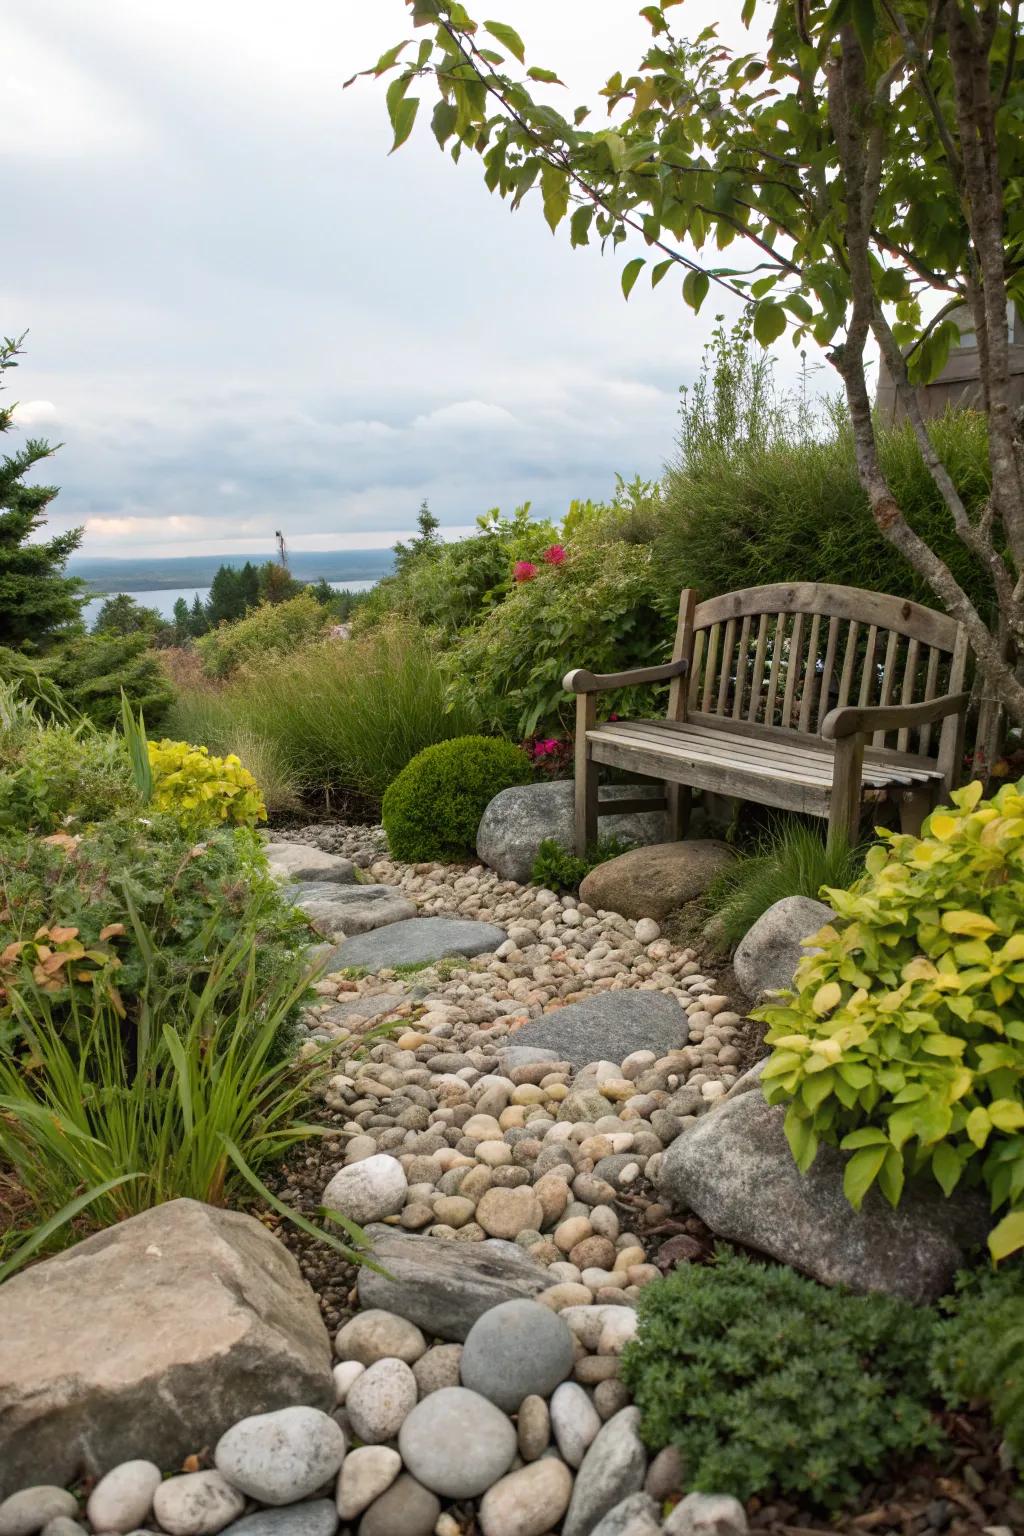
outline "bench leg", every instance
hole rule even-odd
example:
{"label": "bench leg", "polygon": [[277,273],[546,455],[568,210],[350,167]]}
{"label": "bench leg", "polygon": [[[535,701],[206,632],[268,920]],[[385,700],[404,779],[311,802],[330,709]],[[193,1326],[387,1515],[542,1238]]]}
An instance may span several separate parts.
{"label": "bench leg", "polygon": [[585,857],[589,848],[596,844],[598,829],[598,792],[597,765],[591,756],[586,734],[596,726],[596,697],[592,694],[580,694],[577,699],[575,750],[575,851],[578,857]]}
{"label": "bench leg", "polygon": [[682,841],[689,827],[692,805],[692,788],[676,783],[666,783],[668,841]]}
{"label": "bench leg", "polygon": [[844,843],[853,848],[859,840],[864,742],[864,736],[857,734],[838,740],[835,745],[833,781],[829,810],[827,841],[829,848]]}
{"label": "bench leg", "polygon": [[924,820],[937,804],[941,785],[933,782],[902,792],[899,801],[900,832],[916,837],[920,836],[921,828]]}

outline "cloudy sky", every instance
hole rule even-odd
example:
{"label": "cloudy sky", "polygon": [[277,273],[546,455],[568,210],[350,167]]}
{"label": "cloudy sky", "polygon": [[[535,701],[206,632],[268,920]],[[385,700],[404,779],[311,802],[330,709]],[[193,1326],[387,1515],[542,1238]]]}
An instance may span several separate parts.
{"label": "cloudy sky", "polygon": [[[606,496],[617,472],[655,476],[672,450],[679,386],[693,379],[718,303],[694,320],[668,280],[654,293],[641,281],[627,307],[617,284],[624,256],[573,250],[528,206],[514,215],[485,189],[475,160],[457,167],[439,153],[426,125],[392,158],[381,85],[366,80],[343,93],[342,81],[408,32],[403,0],[89,0],[38,0],[6,8],[0,75],[0,187],[6,216],[0,277],[0,333],[31,332],[16,382],[22,429],[64,442],[49,472],[63,486],[50,521],[59,528],[86,523],[85,555],[265,551],[277,526],[296,548],[382,547],[410,528],[423,496],[449,529],[465,528],[481,510],[531,500],[538,513],[559,515],[573,496]],[[497,0],[495,13],[521,30],[532,59],[561,71],[569,105],[591,98],[610,71],[638,60],[650,35],[635,0]],[[714,0],[686,0],[686,29],[695,34],[719,9]]]}

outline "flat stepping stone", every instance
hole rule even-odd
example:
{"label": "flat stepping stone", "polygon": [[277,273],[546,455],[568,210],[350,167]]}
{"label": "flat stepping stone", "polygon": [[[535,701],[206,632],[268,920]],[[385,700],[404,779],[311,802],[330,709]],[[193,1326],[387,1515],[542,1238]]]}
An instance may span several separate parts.
{"label": "flat stepping stone", "polygon": [[463,1342],[476,1321],[489,1309],[509,1300],[532,1299],[552,1283],[546,1269],[514,1243],[494,1239],[467,1243],[397,1231],[387,1225],[371,1224],[366,1230],[372,1241],[372,1257],[386,1274],[361,1266],[357,1279],[359,1299],[363,1308],[378,1308],[394,1313],[423,1328],[432,1336]]}
{"label": "flat stepping stone", "polygon": [[[355,995],[339,1001],[323,1012],[315,1015],[311,1021],[312,1028],[324,1023],[343,1024],[353,1017],[374,1020],[384,1015],[393,1013],[402,1004],[408,1002],[406,995],[395,993],[382,993],[375,995]],[[332,967],[328,964],[328,973]]]}
{"label": "flat stepping stone", "polygon": [[[416,906],[394,886],[356,884],[345,885],[319,881],[298,883],[286,893],[313,927],[330,938],[347,939],[354,935],[362,935],[387,925],[401,923],[415,916]],[[346,959],[332,962],[334,969],[357,963]]]}
{"label": "flat stepping stone", "polygon": [[679,1003],[668,994],[634,989],[600,992],[578,1003],[565,1006],[528,1023],[516,1031],[513,1037],[515,1047],[538,1047],[551,1050],[578,1068],[600,1060],[619,1062],[636,1050],[653,1050],[660,1056],[684,1046],[688,1039],[688,1018]]}
{"label": "flat stepping stone", "polygon": [[360,967],[372,972],[385,968],[409,965],[425,965],[448,956],[473,956],[497,949],[507,939],[506,931],[497,925],[473,921],[440,917],[414,918],[407,921],[393,921],[384,931],[369,933],[343,943],[336,952],[333,963],[337,967]]}
{"label": "flat stepping stone", "polygon": [[319,882],[354,884],[356,880],[354,861],[309,846],[288,842],[273,842],[265,845],[264,849],[271,875],[280,881]]}

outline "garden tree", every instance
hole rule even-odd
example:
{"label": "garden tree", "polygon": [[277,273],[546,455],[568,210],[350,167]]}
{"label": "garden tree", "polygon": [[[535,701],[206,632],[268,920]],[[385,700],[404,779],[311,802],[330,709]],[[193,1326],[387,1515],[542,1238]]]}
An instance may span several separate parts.
{"label": "garden tree", "polygon": [[122,593],[105,599],[93,624],[93,634],[115,634],[123,636],[140,633],[152,634],[164,624],[158,609],[142,606],[129,594]]}
{"label": "garden tree", "polygon": [[301,584],[292,577],[286,565],[278,562],[268,561],[259,568],[258,579],[260,600],[276,604],[296,596],[301,590]]}
{"label": "garden tree", "polygon": [[[660,0],[641,9],[654,40],[634,70],[616,72],[602,90],[610,121],[591,127],[589,107],[558,111],[555,72],[526,62],[525,46],[512,27],[494,20],[479,24],[454,0],[406,0],[423,40],[399,41],[366,74],[393,76],[386,95],[397,149],[413,132],[423,83],[432,90],[432,132],[456,161],[470,151],[481,157],[486,185],[519,206],[531,191],[553,231],[565,219],[574,247],[595,236],[614,247],[633,235],[648,247],[622,268],[626,297],[647,265],[653,286],[681,272],[683,300],[698,310],[712,286],[744,300],[755,338],[765,347],[790,330],[794,345],[816,341],[842,379],[854,433],[859,476],[878,527],[967,630],[988,695],[1024,724],[1024,687],[1016,666],[1024,625],[1024,455],[1012,401],[1006,305],[1024,299],[1024,50],[1018,47],[1019,0],[827,0],[736,0],[737,15],[747,26],[765,11],[771,28],[766,49],[736,53],[719,42],[714,27],[684,41],[670,12],[681,0]],[[983,561],[992,581],[994,618],[978,610],[944,561],[909,524],[880,466],[866,374],[866,348],[876,342],[960,539]],[[913,386],[938,374],[962,325],[977,336],[982,401],[989,418],[991,493],[981,515],[971,519],[929,436]]]}
{"label": "garden tree", "polygon": [[222,564],[215,573],[210,590],[207,607],[210,624],[214,626],[221,622],[232,622],[242,617],[246,610],[246,600],[239,571],[230,565]]}
{"label": "garden tree", "polygon": [[[35,542],[32,537],[44,523],[46,508],[58,493],[56,487],[24,484],[24,475],[56,450],[42,439],[29,439],[22,448],[0,458],[0,645],[17,648],[39,644],[80,617],[81,582],[64,574],[65,563],[81,542],[83,529],[70,530],[48,541]],[[8,370],[17,367],[21,338],[5,337],[0,344],[0,381]],[[0,407],[0,434],[14,426],[14,407]]]}
{"label": "garden tree", "polygon": [[419,532],[406,543],[399,541],[393,548],[395,559],[395,570],[400,573],[407,566],[424,557],[429,557],[442,547],[442,542],[438,535],[440,522],[429,509],[428,501],[424,499],[421,503],[417,516],[417,525]]}
{"label": "garden tree", "polygon": [[191,636],[197,638],[207,632],[210,627],[206,607],[196,592],[189,614],[189,632]]}
{"label": "garden tree", "polygon": [[246,611],[258,605],[260,600],[259,581],[259,572],[256,566],[247,560],[239,573],[240,583]]}

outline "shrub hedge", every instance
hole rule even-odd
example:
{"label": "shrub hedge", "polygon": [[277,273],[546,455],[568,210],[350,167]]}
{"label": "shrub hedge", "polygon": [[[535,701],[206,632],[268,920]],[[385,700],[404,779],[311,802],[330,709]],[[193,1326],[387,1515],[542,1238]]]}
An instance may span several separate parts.
{"label": "shrub hedge", "polygon": [[393,857],[409,862],[458,860],[473,856],[480,819],[489,801],[504,788],[528,782],[533,775],[525,752],[507,741],[468,735],[433,745],[415,756],[388,787],[382,804],[382,821]]}

